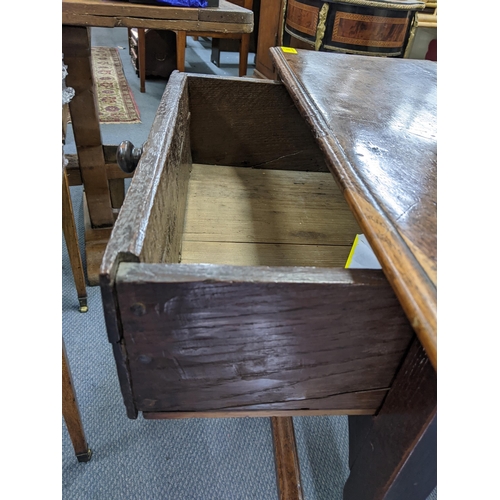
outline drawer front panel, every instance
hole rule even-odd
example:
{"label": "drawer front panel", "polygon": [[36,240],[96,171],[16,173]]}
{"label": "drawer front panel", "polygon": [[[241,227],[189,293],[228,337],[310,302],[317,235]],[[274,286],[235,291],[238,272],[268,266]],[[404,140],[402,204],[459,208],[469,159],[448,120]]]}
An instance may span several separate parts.
{"label": "drawer front panel", "polygon": [[162,412],[196,412],[238,410],[324,410],[341,409],[347,412],[362,409],[372,414],[379,406],[414,333],[382,272],[307,268],[269,268],[202,265],[120,264],[117,280],[117,290],[135,405],[139,411]]}

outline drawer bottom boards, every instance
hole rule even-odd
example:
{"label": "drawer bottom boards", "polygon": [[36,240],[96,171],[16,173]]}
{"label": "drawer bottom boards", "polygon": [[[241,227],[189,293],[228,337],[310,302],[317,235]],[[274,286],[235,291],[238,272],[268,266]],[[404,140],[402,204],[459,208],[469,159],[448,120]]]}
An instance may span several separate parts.
{"label": "drawer bottom boards", "polygon": [[278,170],[260,170],[236,167],[193,164],[188,187],[186,211],[182,243],[181,262],[259,266],[307,266],[312,264],[321,267],[344,267],[355,236],[360,230],[330,173]]}

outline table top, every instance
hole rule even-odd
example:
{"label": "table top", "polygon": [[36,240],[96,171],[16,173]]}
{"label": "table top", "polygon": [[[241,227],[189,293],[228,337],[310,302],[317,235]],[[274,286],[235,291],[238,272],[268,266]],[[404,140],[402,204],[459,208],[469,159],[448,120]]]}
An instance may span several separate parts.
{"label": "table top", "polygon": [[437,370],[437,335],[436,326],[437,292],[437,146],[436,62],[385,58],[290,49],[272,48],[271,53],[279,74],[301,112],[312,128],[333,174],[378,259],[402,306],[433,365]]}
{"label": "table top", "polygon": [[124,1],[102,0],[62,0],[62,24],[102,27],[119,27],[164,29],[184,31],[209,31],[227,33],[251,33],[253,29],[253,12],[224,0],[220,0],[219,7],[207,8],[196,8],[168,7],[129,3]]}

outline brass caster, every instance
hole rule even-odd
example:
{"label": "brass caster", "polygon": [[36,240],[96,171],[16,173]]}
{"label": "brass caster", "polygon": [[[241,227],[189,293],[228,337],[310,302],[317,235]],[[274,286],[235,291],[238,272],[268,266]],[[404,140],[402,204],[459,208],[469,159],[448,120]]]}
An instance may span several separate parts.
{"label": "brass caster", "polygon": [[84,462],[82,463],[89,462],[92,456],[92,450],[89,448],[85,453],[77,454],[76,457],[79,463],[80,462]]}
{"label": "brass caster", "polygon": [[86,313],[88,310],[87,301],[87,297],[77,299],[79,300],[79,311],[82,313]]}

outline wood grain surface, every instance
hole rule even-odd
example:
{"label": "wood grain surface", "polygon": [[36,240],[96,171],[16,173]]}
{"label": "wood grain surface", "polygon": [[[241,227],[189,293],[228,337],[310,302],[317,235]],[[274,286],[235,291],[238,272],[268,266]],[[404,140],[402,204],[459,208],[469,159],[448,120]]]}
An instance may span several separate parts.
{"label": "wood grain surface", "polygon": [[[186,135],[190,116],[187,107],[187,94],[186,75],[175,71],[171,76],[161,101],[140,161],[135,172],[102,259],[99,278],[103,303],[104,314],[109,341],[113,344],[113,348],[122,394],[129,418],[137,418],[137,411],[133,399],[127,352],[122,341],[122,329],[117,304],[115,285],[115,275],[120,262],[137,262],[141,260],[154,259],[169,261],[177,261],[179,257],[183,219],[183,193],[187,190],[186,179],[190,163],[189,139]],[[177,189],[184,184],[186,189]],[[165,197],[166,192],[170,198]]]}
{"label": "wood grain surface", "polygon": [[315,135],[333,174],[341,185],[344,195],[383,268],[435,368],[437,364],[437,333],[436,328],[437,292],[437,213],[436,64],[430,61],[409,60],[335,54],[298,50],[296,54],[285,54],[280,48],[272,48],[271,53],[282,79]]}
{"label": "wood grain surface", "polygon": [[101,278],[105,283],[112,279],[118,262],[122,260],[153,262],[179,262],[180,240],[183,229],[185,198],[187,191],[187,178],[190,166],[189,113],[187,97],[187,75],[175,71],[171,76],[161,101],[141,158],[129,187],[126,198],[118,216],[113,232],[101,265]]}
{"label": "wood grain surface", "polygon": [[330,267],[344,267],[356,234],[361,231],[341,193],[330,173],[267,170],[194,164],[189,181],[187,205],[182,247],[182,262],[251,265],[310,265]]}
{"label": "wood grain surface", "polygon": [[114,222],[102,144],[96,98],[93,87],[93,78],[91,66],[90,36],[88,28],[76,26],[63,26],[62,48],[64,55],[64,61],[68,68],[68,74],[66,78],[66,85],[75,89],[75,95],[69,104],[72,120],[72,124],[81,174],[87,198],[89,202],[89,210],[92,227],[111,227]]}
{"label": "wood grain surface", "polygon": [[189,75],[189,95],[191,114],[191,138],[193,162],[205,164],[277,169],[319,171],[329,172],[324,157],[315,141],[312,133],[300,115],[286,89],[283,85],[253,78],[235,78]]}
{"label": "wood grain surface", "polygon": [[[390,286],[381,271],[368,271],[335,269],[242,267],[203,265],[132,264],[122,263],[119,268],[116,285],[124,339],[136,407],[143,411],[178,411],[328,409],[339,408],[334,399],[350,393],[388,388],[412,337],[413,332]],[[355,409],[356,398],[343,402],[348,409]],[[380,405],[383,395],[380,391],[374,410]]]}
{"label": "wood grain surface", "polygon": [[251,33],[253,29],[253,12],[233,4],[224,0],[220,0],[218,8],[206,8],[202,9],[159,6],[113,1],[89,0],[62,0],[62,24],[104,27],[121,27],[161,29],[185,31],[199,31],[243,33]]}

